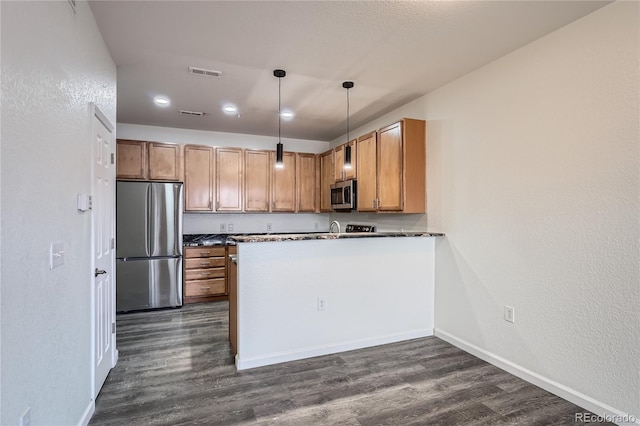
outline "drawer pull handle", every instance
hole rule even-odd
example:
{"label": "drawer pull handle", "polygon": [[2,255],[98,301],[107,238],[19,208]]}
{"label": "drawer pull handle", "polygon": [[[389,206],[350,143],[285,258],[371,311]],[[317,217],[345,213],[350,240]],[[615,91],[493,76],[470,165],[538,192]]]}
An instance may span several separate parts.
{"label": "drawer pull handle", "polygon": [[209,272],[202,272],[199,274],[204,275],[208,275],[211,273]]}
{"label": "drawer pull handle", "polygon": [[209,252],[208,251],[204,251],[199,253],[204,256],[208,256],[209,254]]}
{"label": "drawer pull handle", "polygon": [[201,287],[201,290],[210,290],[210,287]]}
{"label": "drawer pull handle", "polygon": [[202,263],[199,265],[204,266],[206,266],[204,267],[209,266],[209,263]]}

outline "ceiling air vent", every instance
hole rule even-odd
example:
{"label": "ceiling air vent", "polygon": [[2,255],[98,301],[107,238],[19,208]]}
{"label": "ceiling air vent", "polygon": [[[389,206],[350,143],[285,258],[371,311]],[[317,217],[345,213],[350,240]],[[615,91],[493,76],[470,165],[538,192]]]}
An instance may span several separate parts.
{"label": "ceiling air vent", "polygon": [[206,114],[203,112],[193,111],[183,110],[179,110],[180,114],[184,115],[195,116],[202,116]]}
{"label": "ceiling air vent", "polygon": [[202,68],[192,67],[190,66],[188,69],[189,73],[194,74],[203,75],[213,77],[221,77],[223,72],[215,70],[210,70]]}

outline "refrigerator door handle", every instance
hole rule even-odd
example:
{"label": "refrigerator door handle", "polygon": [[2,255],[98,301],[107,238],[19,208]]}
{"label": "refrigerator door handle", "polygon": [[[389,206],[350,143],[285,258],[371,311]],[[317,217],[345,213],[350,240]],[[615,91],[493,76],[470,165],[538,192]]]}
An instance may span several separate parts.
{"label": "refrigerator door handle", "polygon": [[183,207],[183,184],[175,184],[174,187],[174,216],[176,223],[177,234],[175,239],[174,253],[177,257],[182,255],[182,247],[183,239],[182,241],[183,213],[182,209]]}
{"label": "refrigerator door handle", "polygon": [[145,204],[145,213],[146,211],[145,220],[145,238],[146,252],[147,256],[152,256],[153,251],[151,234],[152,226],[152,210],[151,206],[153,205],[153,193],[152,195],[153,188],[153,184],[148,184],[147,189]]}

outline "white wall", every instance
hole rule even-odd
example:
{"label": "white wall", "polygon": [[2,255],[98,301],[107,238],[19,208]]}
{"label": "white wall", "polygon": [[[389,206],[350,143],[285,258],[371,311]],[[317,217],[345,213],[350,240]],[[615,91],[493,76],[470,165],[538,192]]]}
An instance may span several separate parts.
{"label": "white wall", "polygon": [[[89,102],[94,102],[114,124],[116,113],[116,68],[104,44],[87,2],[79,1],[75,15],[66,1],[46,2],[3,2],[1,18],[2,89],[1,238],[3,249],[1,260],[1,369],[2,401],[1,424],[18,424],[19,418],[30,406],[32,424],[76,425],[91,402],[91,327],[90,214],[76,211],[76,194],[91,192],[90,119]],[[63,266],[50,270],[48,262],[50,242],[64,242],[66,260]]]}
{"label": "white wall", "polygon": [[[609,408],[640,416],[640,243],[639,2],[615,2],[353,132],[361,134],[404,116],[427,119],[427,206],[428,229],[446,231],[446,238],[436,245],[436,329],[459,342],[471,344],[492,356],[497,356],[594,401],[605,411]],[[504,304],[515,307],[515,325],[502,320]],[[389,217],[394,226],[412,227],[416,218]]]}
{"label": "white wall", "polygon": [[[273,213],[253,214],[193,213],[184,213],[183,234],[216,234],[253,233],[268,233],[267,225],[271,225],[271,232],[275,233],[292,232],[329,232],[329,214],[299,213]],[[220,231],[220,224],[224,224],[227,231]],[[229,230],[231,224],[234,230]]]}
{"label": "white wall", "polygon": [[[435,238],[427,237],[381,238],[319,240],[243,243],[238,244],[238,368],[242,369],[432,335],[433,331],[434,266]],[[326,309],[321,311],[317,309],[317,298],[325,299]]]}

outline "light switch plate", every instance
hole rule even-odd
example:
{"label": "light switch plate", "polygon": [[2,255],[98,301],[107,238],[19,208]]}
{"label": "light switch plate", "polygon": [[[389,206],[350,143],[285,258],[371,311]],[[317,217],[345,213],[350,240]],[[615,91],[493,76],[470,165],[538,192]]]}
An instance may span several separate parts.
{"label": "light switch plate", "polygon": [[83,212],[89,210],[91,210],[92,206],[92,199],[90,195],[86,194],[78,194],[77,197],[77,208],[78,210]]}
{"label": "light switch plate", "polygon": [[64,264],[64,243],[59,242],[57,243],[52,243],[50,247],[50,269],[60,266]]}

